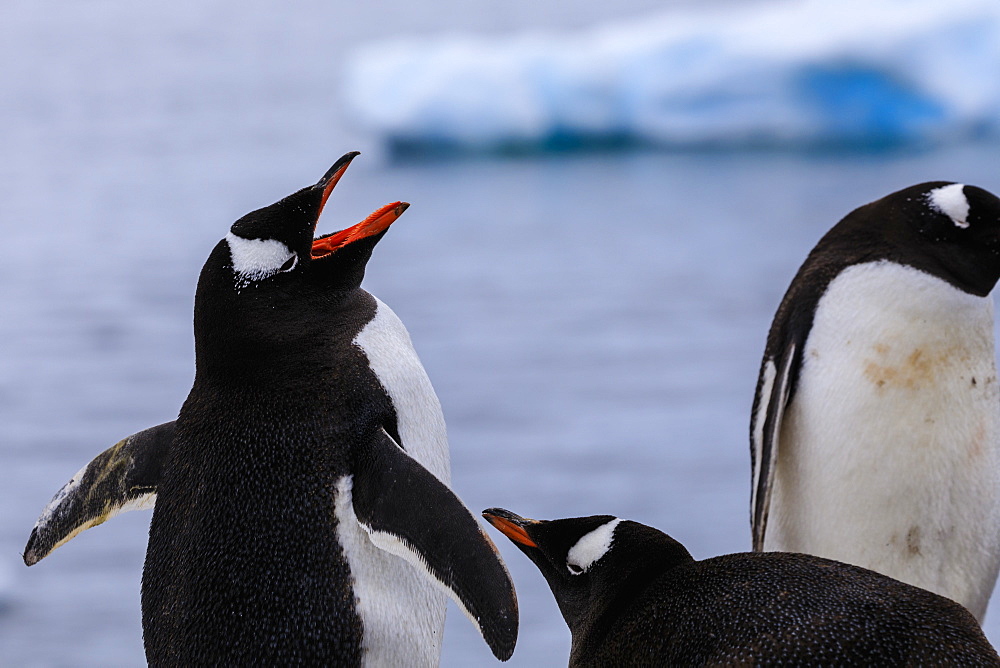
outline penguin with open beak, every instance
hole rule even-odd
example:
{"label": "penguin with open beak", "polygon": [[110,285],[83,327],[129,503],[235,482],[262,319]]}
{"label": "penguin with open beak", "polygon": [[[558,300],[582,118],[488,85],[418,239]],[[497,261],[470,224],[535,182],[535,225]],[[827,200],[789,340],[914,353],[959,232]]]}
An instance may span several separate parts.
{"label": "penguin with open beak", "polygon": [[150,665],[438,665],[447,596],[471,619],[498,659],[509,659],[516,641],[518,616],[514,589],[496,548],[449,486],[449,455],[441,407],[403,325],[387,306],[360,287],[372,250],[408,205],[399,201],[386,205],[355,226],[333,234],[314,236],[320,213],[356,153],[348,153],[315,184],[239,219],[210,255],[201,272],[195,302],[196,377],[176,420],[128,437],[97,457],[58,492],[36,523],[23,557],[30,566],[83,530],[126,510],[154,506],[142,583],[143,630]]}

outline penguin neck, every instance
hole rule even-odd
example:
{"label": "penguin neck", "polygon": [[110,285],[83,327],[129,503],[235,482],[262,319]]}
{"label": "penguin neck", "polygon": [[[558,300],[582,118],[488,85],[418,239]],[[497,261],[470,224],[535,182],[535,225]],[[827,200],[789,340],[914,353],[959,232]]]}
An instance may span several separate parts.
{"label": "penguin neck", "polygon": [[594,649],[602,644],[615,619],[648,589],[649,585],[665,572],[695,561],[683,545],[659,531],[640,524],[630,523],[635,530],[626,557],[603,567],[605,577],[594,579],[585,607],[559,606],[572,631],[573,641],[572,655],[582,657],[591,656]]}
{"label": "penguin neck", "polygon": [[346,347],[374,314],[374,298],[362,289],[356,288],[348,291],[335,291],[290,308],[271,308],[267,304],[243,309],[219,309],[196,303],[195,318],[196,385],[231,386],[244,391],[249,387],[261,392],[283,391],[289,386],[313,386],[331,375],[337,350]]}
{"label": "penguin neck", "polygon": [[987,246],[974,247],[944,244],[929,236],[908,229],[903,232],[892,226],[874,235],[867,215],[858,215],[866,211],[866,206],[851,214],[828,232],[812,251],[806,265],[818,264],[827,266],[826,275],[831,278],[848,266],[883,260],[914,268],[940,279],[971,295],[984,297],[990,294],[1000,278],[1000,262],[996,250]]}
{"label": "penguin neck", "polygon": [[216,392],[229,388],[238,392],[264,395],[284,393],[289,387],[300,386],[322,378],[314,362],[322,356],[322,345],[272,346],[264,345],[254,346],[241,342],[228,348],[209,343],[203,346],[196,345],[196,371],[194,385],[198,387],[211,387]]}

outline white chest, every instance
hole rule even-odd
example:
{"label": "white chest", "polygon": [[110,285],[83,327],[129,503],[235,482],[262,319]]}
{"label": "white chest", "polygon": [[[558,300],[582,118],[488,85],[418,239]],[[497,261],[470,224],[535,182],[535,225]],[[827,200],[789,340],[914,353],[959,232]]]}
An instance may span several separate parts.
{"label": "white chest", "polygon": [[450,463],[445,423],[439,401],[428,377],[413,347],[408,333],[401,321],[389,307],[376,298],[377,309],[375,317],[355,337],[354,342],[366,355],[370,365],[393,402],[397,415],[400,437],[407,452],[447,485],[450,481]]}
{"label": "white chest", "polygon": [[805,552],[862,565],[959,600],[981,617],[996,577],[1000,544],[1000,508],[998,502],[1000,455],[1000,396],[996,378],[992,300],[969,295],[923,272],[883,261],[848,268],[833,281],[820,301],[806,345],[797,389],[782,423],[771,520],[765,547]]}
{"label": "white chest", "polygon": [[[436,666],[439,662],[447,599],[423,574],[400,558],[376,547],[357,521],[352,504],[352,475],[338,480],[338,496],[335,510],[339,524],[338,535],[351,571],[357,607],[364,624],[364,663],[368,666]],[[354,339],[393,402],[397,415],[399,434],[408,453],[447,485],[450,478],[449,454],[444,420],[439,401],[401,321],[383,302],[377,300],[377,314]]]}
{"label": "white chest", "polygon": [[387,666],[412,666],[416,668],[431,668],[439,664],[446,610],[447,598],[422,574],[402,559],[376,547],[357,520],[352,503],[352,476],[346,476],[338,481],[335,513],[338,520],[338,537],[349,565],[354,585],[355,603],[364,626],[363,665],[373,668]]}

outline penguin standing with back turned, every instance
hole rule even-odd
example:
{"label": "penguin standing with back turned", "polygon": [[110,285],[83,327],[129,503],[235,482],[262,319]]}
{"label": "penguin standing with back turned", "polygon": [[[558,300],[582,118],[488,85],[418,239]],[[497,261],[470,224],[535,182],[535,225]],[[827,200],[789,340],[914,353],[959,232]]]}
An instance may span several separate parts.
{"label": "penguin standing with back turned", "polygon": [[1000,660],[973,616],[956,602],[863,568],[808,555],[784,553],[739,553],[695,561],[681,543],[652,527],[606,515],[543,521],[525,518],[495,507],[482,514],[536,564],[548,584],[572,633],[570,668],[614,666],[914,666],[918,665],[999,666]]}
{"label": "penguin standing with back turned", "polygon": [[901,190],[850,212],[819,241],[795,276],[780,305],[768,336],[751,417],[752,490],[751,519],[754,549],[802,552],[862,566],[956,600],[982,621],[1000,566],[1000,403],[995,360],[992,291],[1000,275],[1000,199],[980,188],[956,183],[928,182]]}
{"label": "penguin standing with back turned", "polygon": [[356,153],[341,158],[319,182],[238,220],[209,256],[200,276],[195,302],[196,377],[176,421],[130,436],[97,457],[58,492],[35,525],[24,555],[29,566],[84,529],[125,510],[155,505],[142,581],[143,636],[150,665],[222,665],[435,666],[439,660],[447,594],[468,615],[498,658],[509,659],[517,636],[517,606],[511,581],[493,543],[450,488],[447,442],[440,405],[403,325],[388,307],[360,287],[372,249],[408,205],[389,203],[352,228],[314,239],[315,227],[326,201]]}

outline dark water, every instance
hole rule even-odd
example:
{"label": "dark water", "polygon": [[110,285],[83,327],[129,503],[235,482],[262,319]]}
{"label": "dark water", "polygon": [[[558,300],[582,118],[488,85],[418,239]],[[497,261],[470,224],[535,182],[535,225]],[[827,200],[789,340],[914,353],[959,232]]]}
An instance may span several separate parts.
{"label": "dark water", "polygon": [[[916,154],[863,155],[719,154],[603,154],[390,165],[363,155],[339,187],[320,224],[323,232],[345,227],[387,201],[406,199],[413,206],[378,246],[365,284],[405,321],[443,403],[451,438],[455,489],[474,511],[498,505],[539,519],[606,512],[657,526],[684,542],[697,558],[748,549],[748,419],[757,368],[770,318],[790,277],[818,237],[849,209],[901,187],[931,179],[959,180],[999,191],[996,145],[969,145]],[[20,564],[20,552],[40,508],[81,465],[122,436],[174,416],[189,387],[193,370],[191,311],[196,275],[208,252],[236,217],[316,180],[342,152],[367,145],[336,112],[336,59],[350,40],[379,33],[372,16],[341,16],[317,2],[284,17],[279,30],[269,11],[226,3],[178,3],[141,9],[126,3],[57,3],[50,8],[14,2],[0,22],[0,147],[0,458],[0,664],[15,666],[125,666],[142,664],[139,583],[149,513],[130,513],[81,535],[31,570]],[[494,533],[518,587],[523,629],[511,666],[565,665],[570,636],[539,573],[519,552]],[[453,607],[445,639],[444,666],[495,665],[491,653]],[[392,31],[429,19],[403,9],[385,19]],[[985,623],[993,641],[1000,640],[1000,611],[993,610]],[[560,26],[558,16],[533,17]]]}

